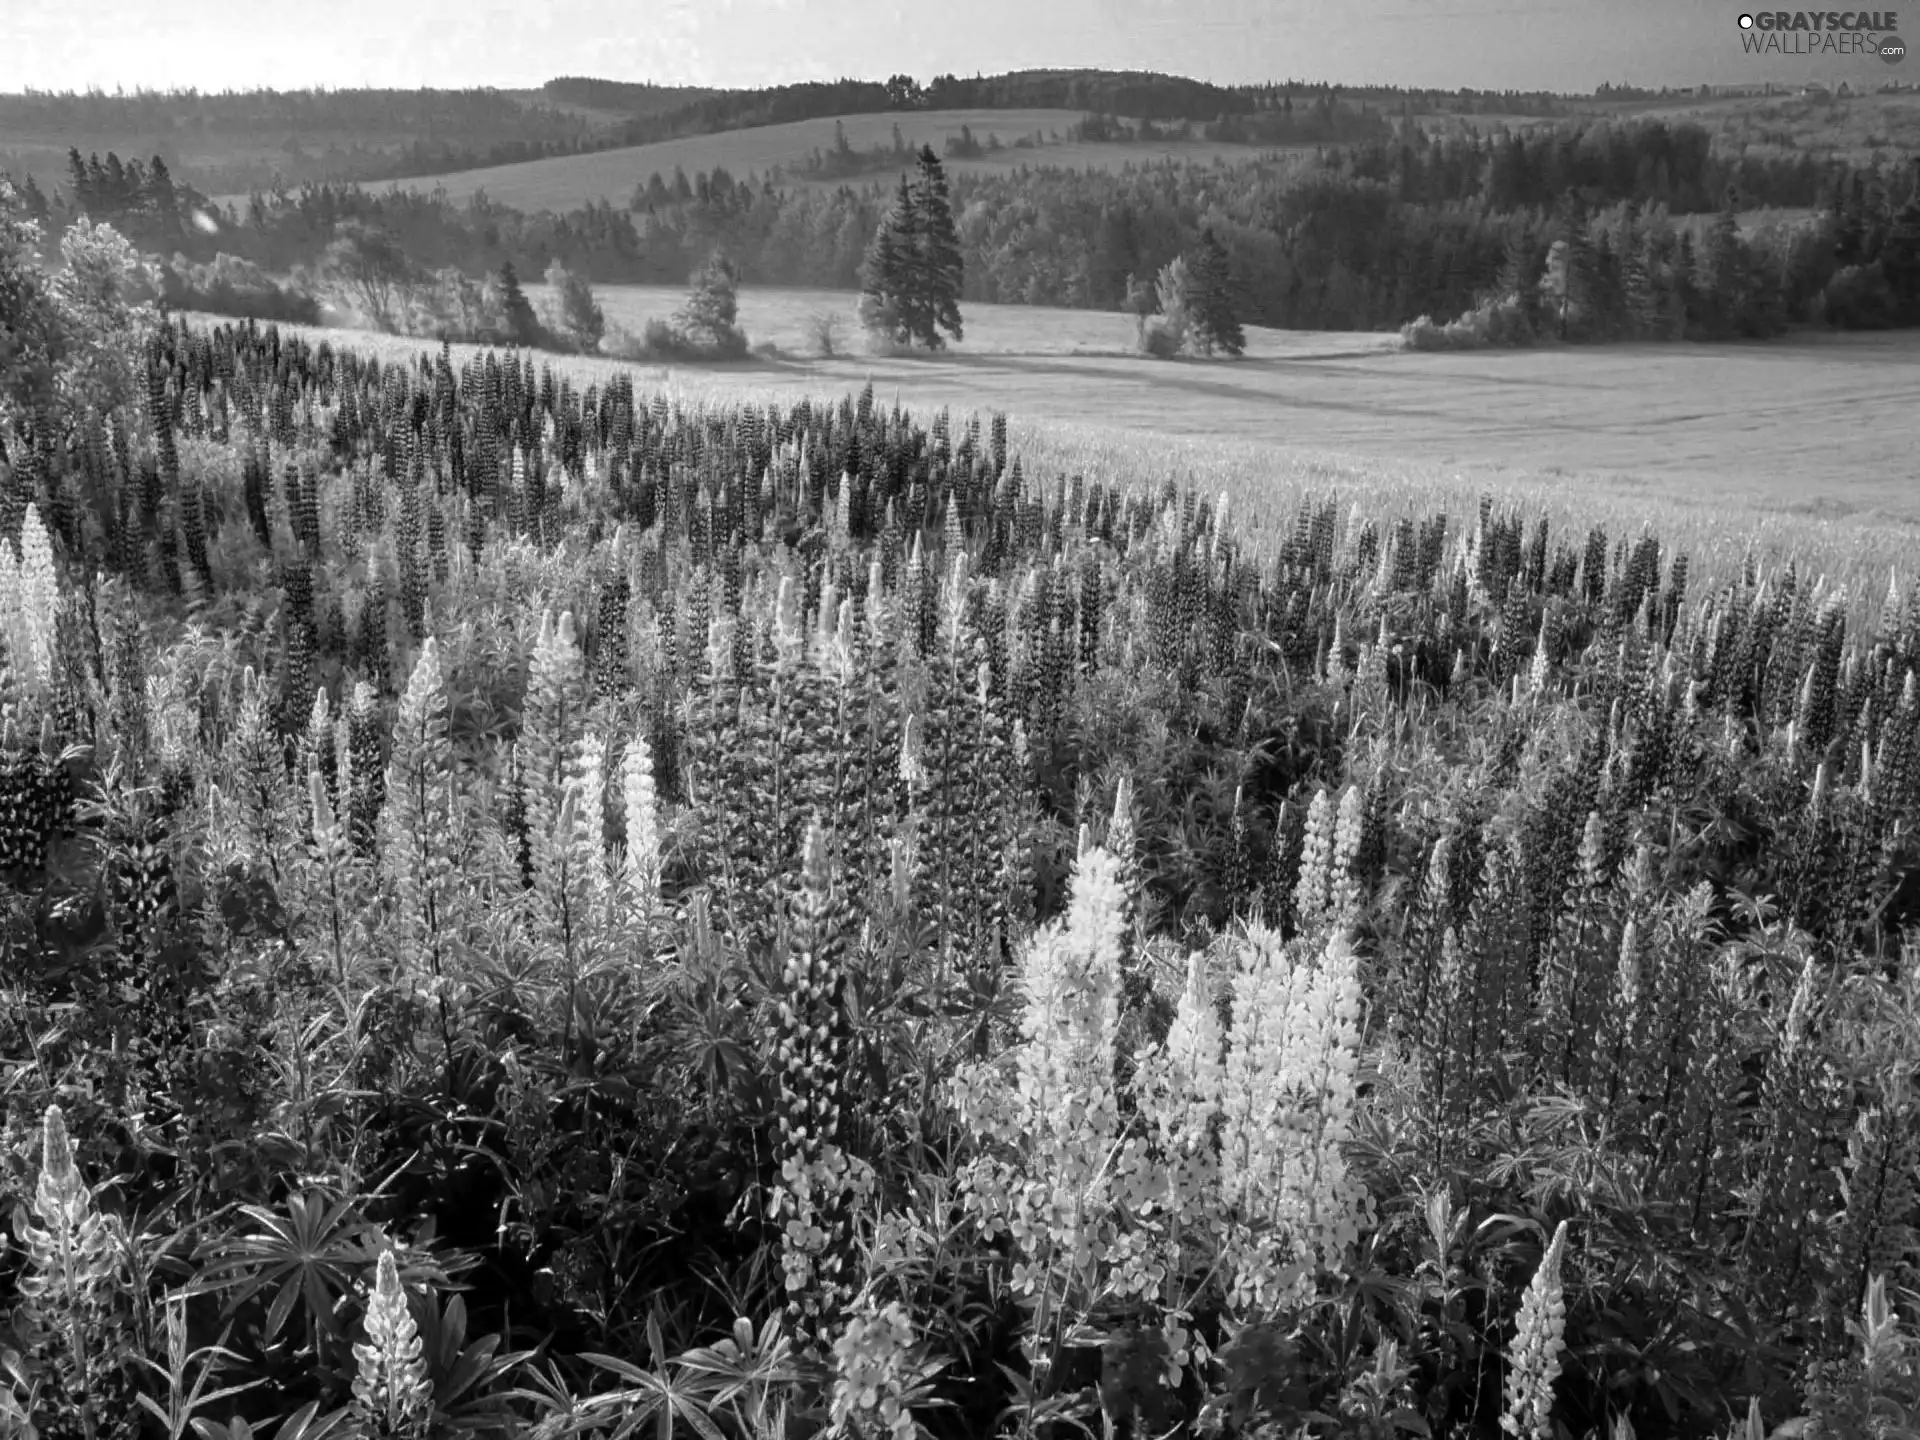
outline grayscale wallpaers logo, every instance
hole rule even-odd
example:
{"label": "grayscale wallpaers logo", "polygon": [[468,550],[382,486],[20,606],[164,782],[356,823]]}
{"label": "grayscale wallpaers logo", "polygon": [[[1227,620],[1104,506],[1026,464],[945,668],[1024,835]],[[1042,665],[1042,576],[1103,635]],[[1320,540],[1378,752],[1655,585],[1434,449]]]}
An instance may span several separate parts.
{"label": "grayscale wallpaers logo", "polygon": [[1837,57],[1850,55],[1876,56],[1888,64],[1899,64],[1906,56],[1906,46],[1897,33],[1898,13],[1893,11],[1747,12],[1737,17],[1743,46],[1747,53],[1756,55]]}

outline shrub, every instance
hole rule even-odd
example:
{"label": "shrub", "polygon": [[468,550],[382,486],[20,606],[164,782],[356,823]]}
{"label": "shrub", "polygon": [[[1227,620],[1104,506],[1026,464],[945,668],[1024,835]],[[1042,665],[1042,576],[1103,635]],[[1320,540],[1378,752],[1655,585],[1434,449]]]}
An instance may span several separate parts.
{"label": "shrub", "polygon": [[144,393],[144,350],[159,316],[150,300],[161,292],[160,270],[111,227],[82,220],[69,227],[60,244],[64,267],[54,278],[50,291],[68,344],[68,362],[57,382],[60,394],[78,412],[92,407],[104,413]]}
{"label": "shrub", "polygon": [[490,342],[502,338],[506,331],[505,315],[486,286],[450,267],[436,272],[432,285],[423,291],[415,308],[414,333],[430,335],[437,339],[478,343]]}
{"label": "shrub", "polygon": [[1162,268],[1155,282],[1159,313],[1143,318],[1138,329],[1139,344],[1147,354],[1164,359],[1176,357],[1187,348],[1191,339],[1192,321],[1188,298],[1190,286],[1188,268],[1184,257],[1177,257]]}
{"label": "shrub", "polygon": [[1531,344],[1534,338],[1519,297],[1508,296],[1484,301],[1454,320],[1439,325],[1425,314],[1401,327],[1401,339],[1407,349],[1420,351],[1461,350],[1520,347]]}
{"label": "shrub", "polygon": [[1848,266],[1835,273],[1821,292],[1818,316],[1831,326],[1847,329],[1889,329],[1895,299],[1878,262],[1864,266]]}
{"label": "shrub", "polygon": [[618,359],[633,361],[645,361],[654,358],[648,348],[648,342],[644,336],[636,334],[626,326],[613,321],[602,338],[600,349],[602,354]]}
{"label": "shrub", "polygon": [[808,347],[821,358],[833,358],[840,353],[842,319],[837,313],[816,311],[809,314],[803,322],[803,336]]}
{"label": "shrub", "polygon": [[178,253],[160,270],[161,296],[167,306],[239,318],[318,325],[322,317],[318,299],[297,284],[278,284],[254,262],[220,251],[211,262],[197,264]]}
{"label": "shrub", "polygon": [[743,358],[748,352],[748,343],[737,323],[737,271],[725,257],[716,254],[693,276],[690,295],[670,324],[685,358],[728,360]]}
{"label": "shrub", "polygon": [[1146,353],[1158,359],[1177,358],[1184,347],[1186,338],[1184,322],[1164,316],[1157,315],[1146,318],[1139,331],[1141,349]]}
{"label": "shrub", "polygon": [[320,273],[340,303],[354,310],[374,328],[391,332],[400,328],[425,277],[394,236],[382,228],[357,220],[341,221],[322,258]]}
{"label": "shrub", "polygon": [[606,331],[606,318],[584,277],[555,260],[549,266],[545,274],[546,281],[555,291],[554,313],[549,317],[548,324],[550,329],[564,336],[580,351],[590,354],[598,349]]}

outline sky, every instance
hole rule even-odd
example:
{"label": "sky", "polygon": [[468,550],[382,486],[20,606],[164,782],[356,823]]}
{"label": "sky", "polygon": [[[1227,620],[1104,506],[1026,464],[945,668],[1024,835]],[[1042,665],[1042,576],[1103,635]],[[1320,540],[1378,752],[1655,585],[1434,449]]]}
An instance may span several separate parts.
{"label": "sky", "polygon": [[[852,76],[969,74],[1052,67],[1159,70],[1227,84],[1293,79],[1454,89],[1588,91],[1604,81],[1652,86],[1763,81],[1919,79],[1920,61],[1891,69],[1876,58],[1758,58],[1742,50],[1737,17],[1753,0],[1053,0],[520,0],[188,0],[91,0],[82,6],[0,0],[0,91],[102,88],[533,87],[562,74],[656,83],[743,87]],[[1913,8],[1905,27],[1920,35],[1920,0],[1866,0]]]}

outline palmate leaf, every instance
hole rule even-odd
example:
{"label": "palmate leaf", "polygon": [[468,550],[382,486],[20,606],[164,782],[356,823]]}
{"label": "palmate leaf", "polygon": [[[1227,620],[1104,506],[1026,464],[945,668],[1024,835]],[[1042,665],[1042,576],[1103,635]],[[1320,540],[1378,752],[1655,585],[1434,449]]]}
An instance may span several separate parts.
{"label": "palmate leaf", "polygon": [[781,1333],[781,1318],[776,1314],[766,1320],[756,1336],[751,1320],[745,1317],[736,1319],[732,1335],[711,1346],[696,1347],[682,1353],[673,1363],[696,1378],[711,1410],[729,1405],[744,1426],[738,1403],[740,1396],[755,1392],[762,1394],[773,1386],[796,1383],[802,1376],[794,1364],[789,1339]]}
{"label": "palmate leaf", "polygon": [[630,1440],[652,1420],[658,1440],[672,1440],[676,1424],[683,1421],[705,1440],[725,1440],[725,1436],[708,1412],[708,1386],[676,1374],[666,1357],[657,1308],[648,1317],[648,1340],[653,1369],[644,1369],[627,1361],[597,1353],[583,1353],[584,1360],[609,1371],[627,1383],[625,1388],[589,1401],[591,1408],[620,1408],[624,1413],[609,1440]]}
{"label": "palmate leaf", "polygon": [[263,1291],[279,1286],[267,1310],[264,1339],[273,1340],[303,1297],[312,1325],[338,1339],[345,1333],[335,1309],[338,1298],[352,1290],[356,1277],[378,1259],[370,1240],[376,1230],[350,1198],[330,1202],[311,1190],[288,1198],[285,1214],[257,1206],[243,1206],[239,1212],[254,1224],[252,1232],[211,1241],[202,1253],[203,1267],[190,1293],[228,1293],[224,1312],[230,1315]]}

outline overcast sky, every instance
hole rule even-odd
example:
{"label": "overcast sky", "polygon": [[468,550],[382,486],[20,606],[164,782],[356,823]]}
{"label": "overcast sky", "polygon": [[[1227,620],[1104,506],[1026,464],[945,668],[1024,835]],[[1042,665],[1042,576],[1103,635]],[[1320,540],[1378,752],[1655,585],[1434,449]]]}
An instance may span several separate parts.
{"label": "overcast sky", "polygon": [[[1151,69],[1228,83],[1292,78],[1447,88],[1589,90],[1604,80],[1656,86],[1758,80],[1917,78],[1867,58],[1759,60],[1740,49],[1737,0],[1102,0],[565,0],[327,0],[186,0],[96,0],[68,5],[0,0],[0,90],[195,86],[204,89],[398,86],[530,88],[560,74],[732,87],[850,76],[969,74],[1047,67]],[[1920,35],[1920,0],[1904,0],[1914,11],[1905,28]]]}

